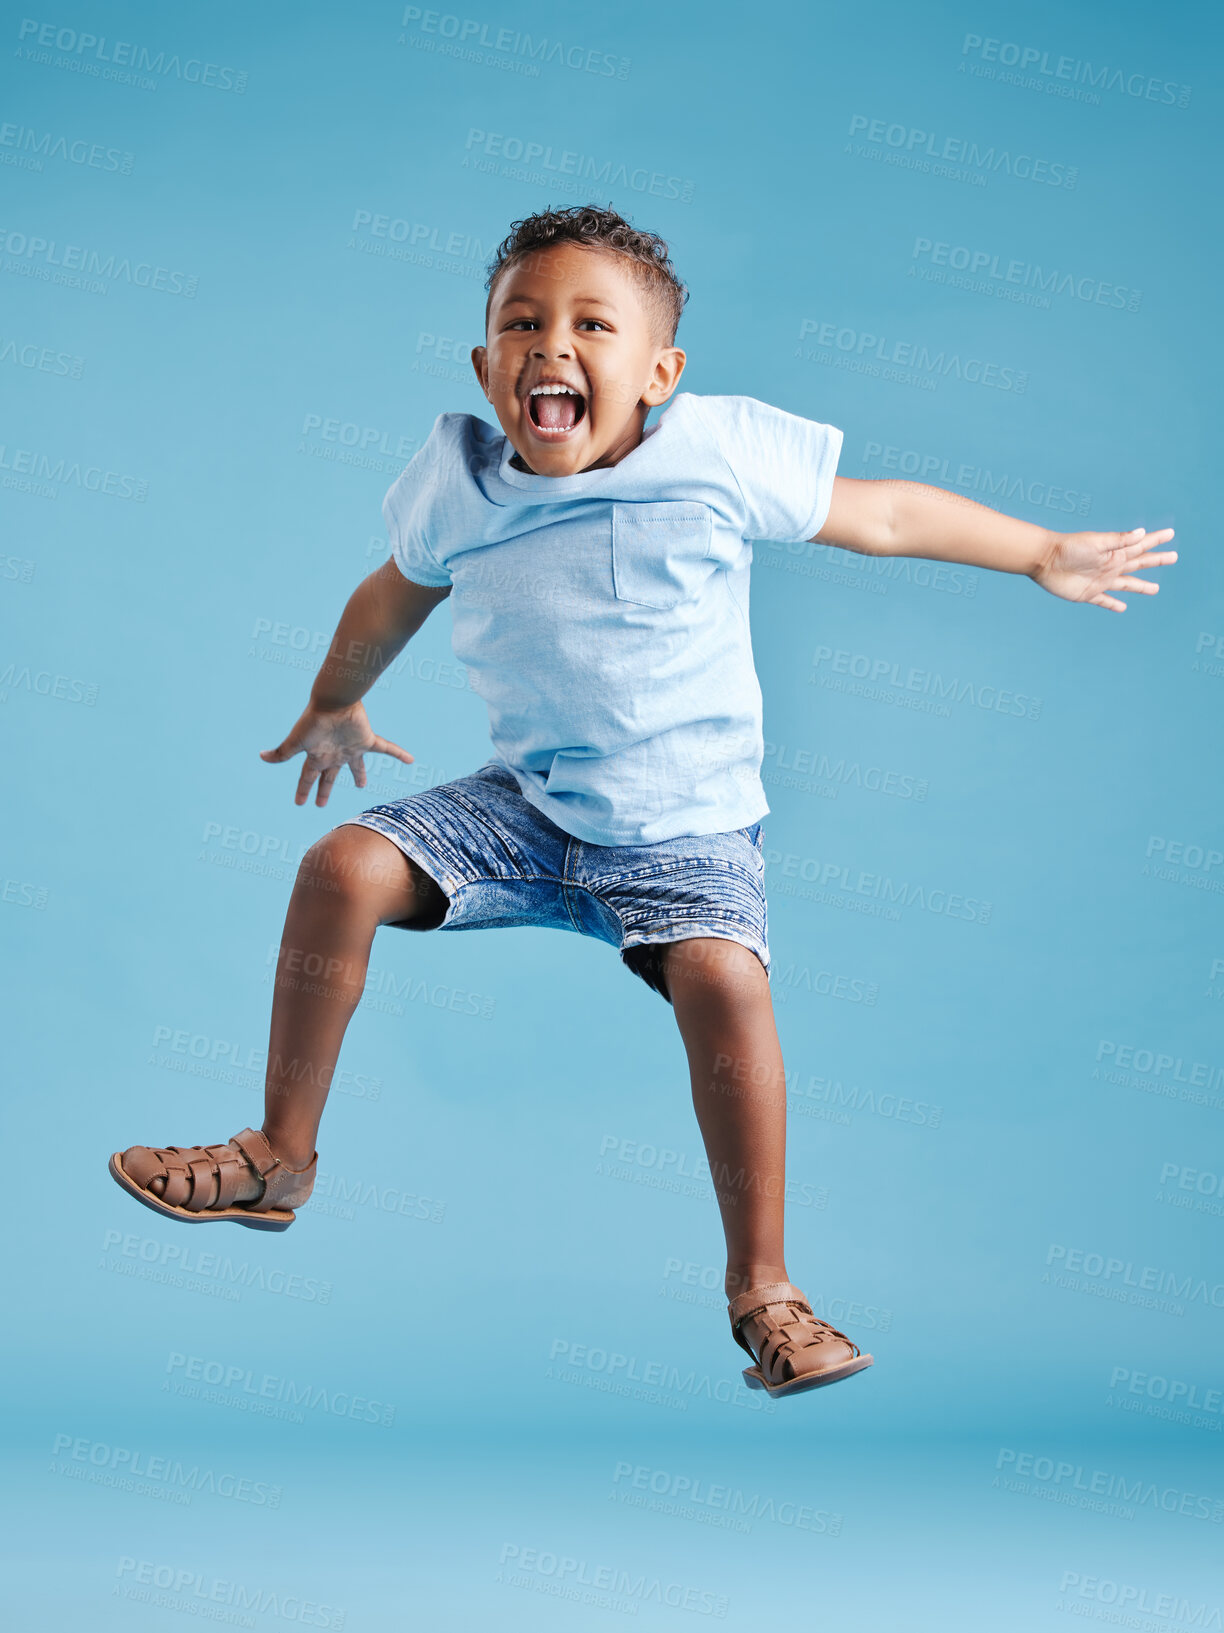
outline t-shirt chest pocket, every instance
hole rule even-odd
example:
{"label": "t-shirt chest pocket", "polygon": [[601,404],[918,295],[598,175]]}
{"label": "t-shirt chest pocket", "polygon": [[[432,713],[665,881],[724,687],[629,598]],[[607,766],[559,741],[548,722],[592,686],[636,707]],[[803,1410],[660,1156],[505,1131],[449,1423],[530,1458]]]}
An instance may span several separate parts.
{"label": "t-shirt chest pocket", "polygon": [[619,600],[666,611],[697,594],[716,566],[710,556],[713,516],[708,506],[691,502],[662,502],[612,505],[612,562],[614,593]]}

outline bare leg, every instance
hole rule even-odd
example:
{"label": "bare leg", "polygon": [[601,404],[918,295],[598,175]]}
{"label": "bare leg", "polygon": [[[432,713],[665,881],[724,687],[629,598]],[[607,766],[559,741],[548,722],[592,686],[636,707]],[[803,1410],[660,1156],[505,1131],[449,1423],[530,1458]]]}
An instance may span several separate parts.
{"label": "bare leg", "polygon": [[268,1055],[263,1129],[274,1151],[289,1168],[303,1169],[312,1159],[318,1127],[347,1025],[362,995],[374,933],[380,924],[419,921],[423,927],[438,923],[445,914],[446,898],[440,887],[379,832],[357,826],[344,826],[323,837],[303,858],[288,909],[277,966]]}
{"label": "bare leg", "polygon": [[693,1100],[718,1200],[727,1244],[727,1297],[768,1282],[789,1281],[784,1260],[784,1218],[786,1102],[785,1072],[766,973],[753,951],[737,943],[715,938],[696,938],[669,944],[665,964],[667,986],[689,1060]]}

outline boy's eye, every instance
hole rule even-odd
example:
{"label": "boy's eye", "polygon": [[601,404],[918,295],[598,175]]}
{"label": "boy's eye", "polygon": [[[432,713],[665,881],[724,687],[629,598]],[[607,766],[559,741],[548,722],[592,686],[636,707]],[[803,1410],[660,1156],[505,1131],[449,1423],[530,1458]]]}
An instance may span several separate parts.
{"label": "boy's eye", "polygon": [[[528,330],[540,327],[537,320],[525,318],[510,321],[505,325],[506,331],[517,330]],[[580,320],[576,326],[580,329],[589,328],[606,332],[610,332],[610,326],[602,320],[592,319]]]}

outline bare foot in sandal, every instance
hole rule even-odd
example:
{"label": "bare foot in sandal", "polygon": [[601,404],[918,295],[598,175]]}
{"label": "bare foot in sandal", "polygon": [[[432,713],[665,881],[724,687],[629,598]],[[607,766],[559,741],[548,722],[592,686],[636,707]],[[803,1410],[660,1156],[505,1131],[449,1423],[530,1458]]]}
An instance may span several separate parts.
{"label": "bare foot in sandal", "polygon": [[159,1213],[188,1222],[232,1221],[256,1229],[283,1231],[295,1220],[294,1209],[304,1204],[313,1190],[317,1169],[317,1151],[306,1168],[289,1168],[273,1151],[264,1132],[246,1128],[227,1143],[207,1146],[155,1148],[137,1145],[113,1154],[108,1167],[115,1180],[140,1202]]}
{"label": "bare foot in sandal", "polygon": [[873,1364],[873,1357],[862,1353],[848,1337],[814,1315],[805,1295],[790,1282],[774,1282],[755,1287],[733,1298],[727,1307],[735,1340],[751,1355],[755,1364],[742,1373],[749,1387],[765,1390],[771,1397],[796,1393],[842,1380]]}

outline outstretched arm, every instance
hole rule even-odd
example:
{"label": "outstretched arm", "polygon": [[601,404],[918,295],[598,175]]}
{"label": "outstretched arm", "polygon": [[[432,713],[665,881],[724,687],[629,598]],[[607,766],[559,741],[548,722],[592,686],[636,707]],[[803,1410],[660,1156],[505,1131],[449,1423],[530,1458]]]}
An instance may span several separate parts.
{"label": "outstretched arm", "polygon": [[957,493],[912,482],[835,477],[829,514],[816,540],[864,554],[920,557],[1027,575],[1043,588],[1060,597],[1125,612],[1127,606],[1110,591],[1131,591],[1151,595],[1160,589],[1155,582],[1133,576],[1135,569],[1172,564],[1178,553],[1153,549],[1175,536],[1171,528],[1148,534],[1141,528],[1129,533],[1091,532],[1064,534],[1008,516]]}

